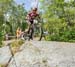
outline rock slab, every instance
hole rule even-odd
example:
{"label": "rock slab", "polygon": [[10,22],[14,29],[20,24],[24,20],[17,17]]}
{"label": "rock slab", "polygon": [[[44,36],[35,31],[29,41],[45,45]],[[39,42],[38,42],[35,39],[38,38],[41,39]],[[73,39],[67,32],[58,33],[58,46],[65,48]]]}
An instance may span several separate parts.
{"label": "rock slab", "polygon": [[24,43],[26,44],[21,45],[23,46],[19,49],[23,51],[16,53],[14,57],[10,63],[8,67],[75,67],[75,43],[69,43],[61,42],[57,42],[43,41],[31,41],[29,42]]}

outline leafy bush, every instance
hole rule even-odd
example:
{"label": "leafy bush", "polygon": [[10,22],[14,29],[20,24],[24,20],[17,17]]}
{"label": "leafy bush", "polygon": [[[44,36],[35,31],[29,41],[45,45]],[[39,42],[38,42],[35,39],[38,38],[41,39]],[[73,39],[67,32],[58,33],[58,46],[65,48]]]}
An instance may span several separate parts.
{"label": "leafy bush", "polygon": [[68,30],[70,29],[67,29],[63,31],[62,29],[60,32],[60,29],[58,33],[50,34],[46,37],[46,40],[56,41],[60,41],[71,42],[75,42],[75,33],[74,29]]}

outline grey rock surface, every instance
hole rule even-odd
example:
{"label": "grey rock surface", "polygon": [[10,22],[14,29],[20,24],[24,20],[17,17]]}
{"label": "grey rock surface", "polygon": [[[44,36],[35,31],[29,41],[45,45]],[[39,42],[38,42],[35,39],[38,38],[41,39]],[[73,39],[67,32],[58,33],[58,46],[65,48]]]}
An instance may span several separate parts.
{"label": "grey rock surface", "polygon": [[0,64],[5,65],[3,64],[7,64],[11,56],[11,54],[8,46],[3,46],[5,47],[0,48]]}
{"label": "grey rock surface", "polygon": [[15,66],[20,67],[75,67],[75,43],[69,43],[61,42],[57,42],[43,41],[31,41],[29,42],[24,43],[26,44],[21,45],[23,46],[19,49],[23,51],[16,53],[14,57],[10,63],[8,67],[17,67]]}

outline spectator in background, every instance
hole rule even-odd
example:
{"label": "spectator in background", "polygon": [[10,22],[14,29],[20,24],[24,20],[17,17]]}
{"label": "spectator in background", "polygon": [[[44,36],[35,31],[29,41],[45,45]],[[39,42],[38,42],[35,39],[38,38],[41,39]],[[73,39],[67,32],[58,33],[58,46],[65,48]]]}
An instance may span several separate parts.
{"label": "spectator in background", "polygon": [[21,36],[21,29],[18,27],[16,31],[16,36],[18,40]]}

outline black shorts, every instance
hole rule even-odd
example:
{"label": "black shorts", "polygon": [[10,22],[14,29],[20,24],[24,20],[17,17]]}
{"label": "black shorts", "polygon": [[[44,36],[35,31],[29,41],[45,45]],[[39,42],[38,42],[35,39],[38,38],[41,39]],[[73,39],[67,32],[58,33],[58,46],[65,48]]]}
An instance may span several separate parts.
{"label": "black shorts", "polygon": [[33,24],[33,20],[31,20],[30,23]]}

